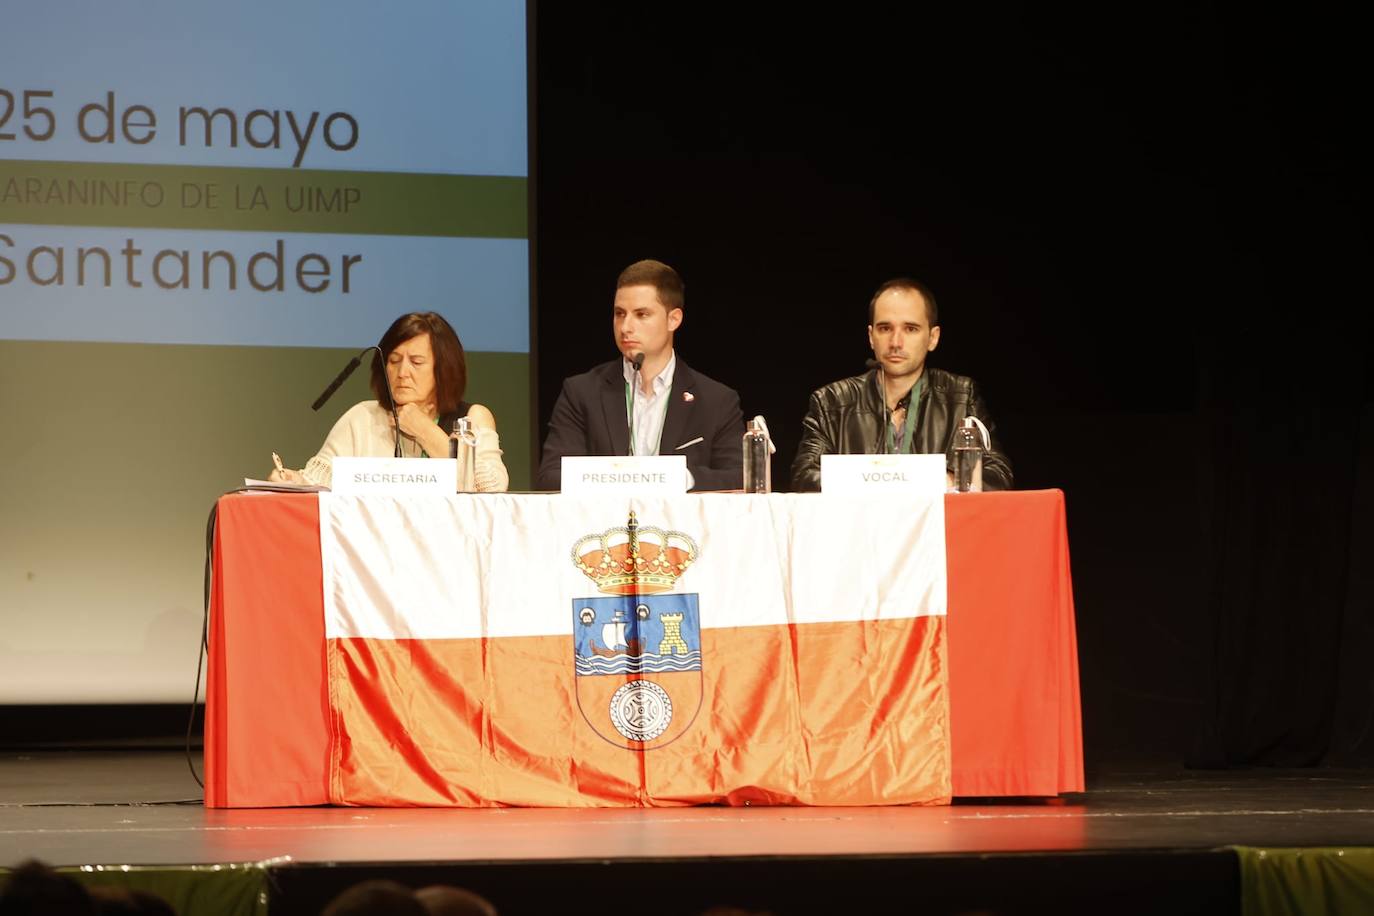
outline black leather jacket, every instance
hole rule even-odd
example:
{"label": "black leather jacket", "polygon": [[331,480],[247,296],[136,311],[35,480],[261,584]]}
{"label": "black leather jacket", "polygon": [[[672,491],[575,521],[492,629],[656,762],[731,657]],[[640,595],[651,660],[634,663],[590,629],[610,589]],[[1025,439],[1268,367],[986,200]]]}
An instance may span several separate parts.
{"label": "black leather jacket", "polygon": [[[820,490],[820,459],[822,454],[865,454],[881,452],[887,415],[879,389],[878,368],[864,374],[835,382],[813,392],[803,426],[803,434],[792,468],[791,486],[795,492]],[[1014,477],[1009,460],[1000,450],[994,425],[973,379],[927,366],[925,370],[925,390],[920,399],[911,451],[926,454],[946,453],[948,468],[953,468],[953,433],[964,416],[975,416],[988,427],[992,447],[983,458],[983,483],[986,490],[1011,489]]]}

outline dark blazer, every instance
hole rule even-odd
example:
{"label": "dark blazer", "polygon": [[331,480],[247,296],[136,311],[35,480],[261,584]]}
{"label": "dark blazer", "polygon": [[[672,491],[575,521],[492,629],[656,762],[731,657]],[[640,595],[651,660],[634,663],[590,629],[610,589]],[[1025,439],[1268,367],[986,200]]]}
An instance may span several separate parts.
{"label": "dark blazer", "polygon": [[[690,369],[678,355],[659,448],[661,455],[684,454],[697,491],[742,488],[742,439],[744,428],[738,394],[732,389]],[[622,456],[629,454],[629,432],[626,411],[626,389],[620,357],[582,374],[566,379],[551,417],[536,482],[538,490],[560,490],[562,457],[567,456],[607,455]]]}

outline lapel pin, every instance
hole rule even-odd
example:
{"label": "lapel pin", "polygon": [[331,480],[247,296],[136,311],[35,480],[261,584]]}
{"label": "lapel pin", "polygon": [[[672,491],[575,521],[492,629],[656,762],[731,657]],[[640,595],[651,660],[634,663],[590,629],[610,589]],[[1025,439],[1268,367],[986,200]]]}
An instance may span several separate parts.
{"label": "lapel pin", "polygon": [[682,397],[683,401],[689,403],[694,401],[694,395],[689,391],[682,391]]}

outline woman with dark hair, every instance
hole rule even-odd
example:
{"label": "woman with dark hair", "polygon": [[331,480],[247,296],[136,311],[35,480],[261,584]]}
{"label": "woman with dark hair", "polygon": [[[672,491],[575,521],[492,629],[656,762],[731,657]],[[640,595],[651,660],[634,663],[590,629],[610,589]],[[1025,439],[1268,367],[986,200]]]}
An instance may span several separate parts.
{"label": "woman with dark hair", "polygon": [[[374,353],[371,370],[371,387],[376,399],[362,402],[349,409],[335,424],[317,455],[311,458],[303,470],[273,470],[270,479],[327,486],[331,485],[333,457],[390,457],[394,455],[396,423],[399,419],[403,457],[448,457],[450,433],[457,418],[467,416],[476,438],[473,480],[459,479],[459,491],[505,492],[509,477],[503,463],[493,414],[484,406],[463,401],[468,376],[463,346],[450,324],[436,312],[404,314],[392,324],[378,344],[385,358]],[[388,392],[388,380],[395,399],[396,420]]]}

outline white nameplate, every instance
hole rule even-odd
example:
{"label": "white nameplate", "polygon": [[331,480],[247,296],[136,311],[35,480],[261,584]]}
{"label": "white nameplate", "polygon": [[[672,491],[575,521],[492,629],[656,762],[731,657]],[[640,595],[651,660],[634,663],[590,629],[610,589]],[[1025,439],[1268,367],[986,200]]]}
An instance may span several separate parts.
{"label": "white nameplate", "polygon": [[947,491],[946,462],[944,454],[834,455],[821,455],[821,489],[823,493],[849,494],[899,490],[910,493],[943,494]]}
{"label": "white nameplate", "polygon": [[348,457],[334,457],[332,461],[332,492],[342,494],[386,492],[427,492],[452,496],[457,490],[457,460],[450,459]]}
{"label": "white nameplate", "polygon": [[688,489],[685,455],[667,456],[591,456],[563,457],[561,465],[561,492],[573,494],[606,493],[650,493],[681,494]]}

